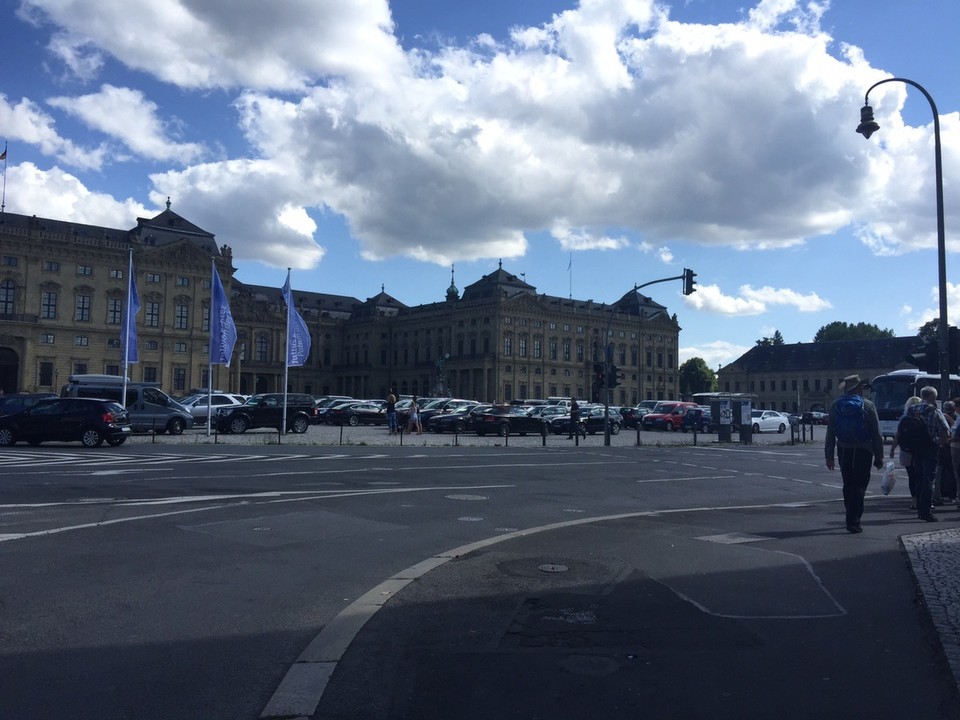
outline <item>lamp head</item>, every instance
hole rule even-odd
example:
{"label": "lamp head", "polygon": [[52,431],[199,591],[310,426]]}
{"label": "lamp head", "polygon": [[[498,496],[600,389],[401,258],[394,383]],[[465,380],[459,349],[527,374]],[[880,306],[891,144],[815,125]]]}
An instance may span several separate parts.
{"label": "lamp head", "polygon": [[879,130],[879,125],[874,119],[872,107],[866,103],[861,110],[861,121],[855,132],[862,134],[865,139],[869,139],[873,133]]}

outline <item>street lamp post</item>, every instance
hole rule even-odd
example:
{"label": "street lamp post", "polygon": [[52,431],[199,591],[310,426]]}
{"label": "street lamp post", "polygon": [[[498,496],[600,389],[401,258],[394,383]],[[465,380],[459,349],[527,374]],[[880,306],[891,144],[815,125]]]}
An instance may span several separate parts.
{"label": "street lamp post", "polygon": [[939,298],[938,347],[938,359],[940,378],[940,398],[945,401],[950,398],[950,383],[949,378],[947,296],[945,248],[945,236],[942,167],[939,114],[934,100],[924,87],[910,79],[893,77],[881,80],[866,90],[864,106],[861,110],[861,121],[856,130],[868,140],[879,128],[868,100],[870,92],[878,86],[890,82],[902,82],[919,90],[928,100],[933,114],[934,134],[937,228],[938,236],[938,276]]}

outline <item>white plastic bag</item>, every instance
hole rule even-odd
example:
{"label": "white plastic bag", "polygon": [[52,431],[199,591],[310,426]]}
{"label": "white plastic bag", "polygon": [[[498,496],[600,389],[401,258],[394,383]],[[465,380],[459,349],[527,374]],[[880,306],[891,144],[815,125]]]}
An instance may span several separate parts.
{"label": "white plastic bag", "polygon": [[881,479],[880,488],[883,495],[889,495],[894,488],[896,481],[896,466],[892,460],[887,462],[884,468],[881,472]]}

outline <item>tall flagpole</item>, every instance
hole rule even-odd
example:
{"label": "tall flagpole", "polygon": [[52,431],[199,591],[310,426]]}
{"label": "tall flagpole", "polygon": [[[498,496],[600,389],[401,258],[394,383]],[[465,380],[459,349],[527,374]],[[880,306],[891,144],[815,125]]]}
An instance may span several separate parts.
{"label": "tall flagpole", "polygon": [[3,162],[3,178],[2,197],[0,197],[0,214],[4,213],[5,203],[5,190],[6,182],[7,160],[7,143],[5,140],[4,150],[2,154]]}
{"label": "tall flagpole", "polygon": [[212,415],[212,372],[213,362],[212,341],[214,304],[214,285],[215,259],[211,255],[211,279],[210,283],[211,291],[208,330],[211,334],[211,339],[208,343],[208,376],[207,429],[207,436],[209,437],[211,433]]}
{"label": "tall flagpole", "polygon": [[287,306],[286,325],[286,336],[284,362],[283,391],[283,416],[281,437],[285,435],[286,431],[287,407],[287,395],[290,349],[291,308],[293,296],[292,285],[290,282],[290,268],[288,267],[287,283],[289,286],[289,297],[284,298]]}
{"label": "tall flagpole", "polygon": [[132,302],[132,298],[131,285],[133,277],[133,267],[132,260],[133,252],[132,247],[129,250],[128,275],[128,288],[126,302],[126,308],[124,317],[125,321],[123,326],[125,335],[123,339],[123,368],[122,391],[122,404],[125,409],[127,407],[126,396],[128,377],[129,354],[130,344],[130,323],[134,320],[131,316]]}

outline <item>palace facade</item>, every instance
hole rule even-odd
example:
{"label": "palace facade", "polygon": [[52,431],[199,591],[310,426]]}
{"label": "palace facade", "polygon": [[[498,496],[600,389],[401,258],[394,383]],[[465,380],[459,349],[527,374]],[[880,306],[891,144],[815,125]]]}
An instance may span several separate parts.
{"label": "palace facade", "polygon": [[[246,284],[236,281],[231,248],[172,211],[168,208],[154,218],[139,218],[134,228],[122,230],[7,213],[0,214],[0,387],[6,392],[58,391],[72,373],[122,373],[121,333],[131,254],[142,309],[136,317],[139,362],[128,366],[130,380],[157,382],[172,396],[208,386],[247,394],[283,390],[286,316],[280,289]],[[289,391],[382,399],[391,387],[400,393],[423,396],[448,395],[491,402],[557,396],[597,399],[594,364],[603,361],[604,338],[612,345],[612,362],[622,370],[621,385],[612,391],[611,403],[631,406],[643,399],[677,398],[679,323],[663,306],[632,290],[611,304],[546,295],[500,266],[459,292],[453,281],[436,303],[408,307],[382,290],[366,300],[294,288],[294,303],[311,331],[312,349],[306,365],[288,370]],[[239,334],[230,367],[214,366],[212,381],[208,378],[211,262],[218,268]]]}

